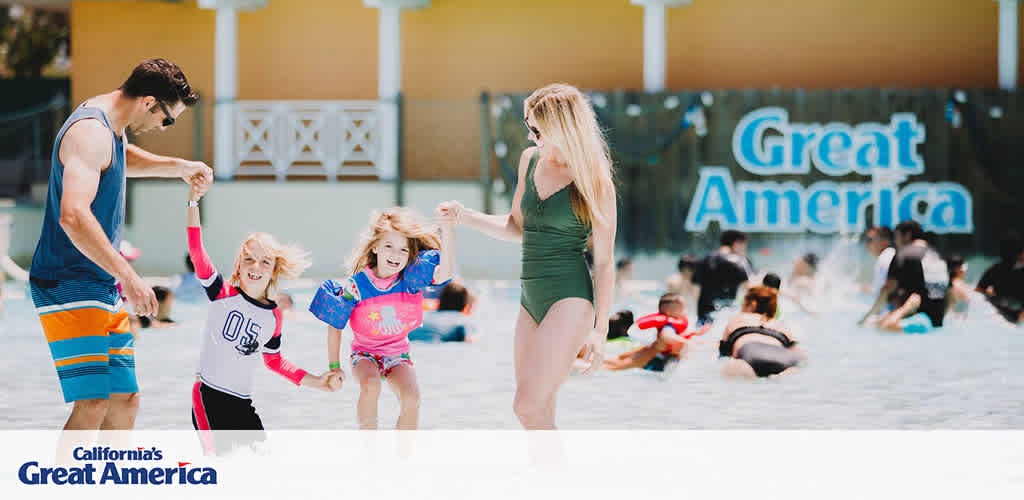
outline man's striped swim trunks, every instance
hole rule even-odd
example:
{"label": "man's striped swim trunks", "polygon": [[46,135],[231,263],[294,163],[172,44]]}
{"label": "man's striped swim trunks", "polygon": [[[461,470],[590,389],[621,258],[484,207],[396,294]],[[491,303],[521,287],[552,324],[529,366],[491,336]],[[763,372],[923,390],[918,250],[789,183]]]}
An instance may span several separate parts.
{"label": "man's striped swim trunks", "polygon": [[65,402],[89,399],[109,399],[110,394],[128,394],[138,392],[135,370],[134,340],[129,328],[128,316],[115,286],[89,281],[54,281],[32,277],[30,285],[31,295],[53,358],[63,393]]}

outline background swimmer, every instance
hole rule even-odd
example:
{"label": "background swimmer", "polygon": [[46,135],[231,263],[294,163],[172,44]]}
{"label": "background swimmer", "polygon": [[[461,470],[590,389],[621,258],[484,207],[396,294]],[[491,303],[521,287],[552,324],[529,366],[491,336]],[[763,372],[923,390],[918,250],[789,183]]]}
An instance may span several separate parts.
{"label": "background swimmer", "polygon": [[438,310],[424,312],[423,325],[409,333],[409,339],[413,341],[436,342],[463,342],[472,343],[477,335],[475,323],[472,318],[472,308],[476,299],[465,286],[453,281],[442,287],[438,297]]}
{"label": "background swimmer", "polygon": [[632,368],[641,368],[652,371],[664,371],[668,363],[675,362],[685,356],[688,337],[684,336],[687,328],[678,326],[687,324],[685,303],[683,298],[677,294],[669,293],[662,296],[659,301],[658,312],[666,317],[664,321],[658,322],[657,335],[656,339],[650,344],[622,354],[614,358],[606,359],[603,364],[604,368],[610,370],[622,370]]}
{"label": "background swimmer", "polygon": [[675,293],[681,295],[687,303],[696,303],[699,291],[699,287],[692,281],[699,259],[693,255],[687,255],[680,257],[677,266],[677,272],[669,276],[665,281],[666,291],[670,293]]}
{"label": "background swimmer", "polygon": [[806,353],[796,345],[796,340],[787,326],[781,321],[774,318],[777,310],[778,298],[777,291],[766,286],[758,286],[750,289],[744,296],[742,310],[730,319],[725,328],[719,347],[720,356],[732,358],[722,367],[722,375],[729,377],[750,378],[797,372],[796,366],[806,359]]}

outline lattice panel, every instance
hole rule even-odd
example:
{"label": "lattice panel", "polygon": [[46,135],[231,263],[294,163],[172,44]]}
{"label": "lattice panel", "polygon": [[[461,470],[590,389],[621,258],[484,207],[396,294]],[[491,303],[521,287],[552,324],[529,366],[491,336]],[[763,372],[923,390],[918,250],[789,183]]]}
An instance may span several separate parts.
{"label": "lattice panel", "polygon": [[377,125],[380,109],[376,101],[245,101],[236,103],[235,162],[235,175],[273,175],[282,181],[289,176],[326,176],[330,182],[347,175],[377,175],[378,151],[379,146]]}

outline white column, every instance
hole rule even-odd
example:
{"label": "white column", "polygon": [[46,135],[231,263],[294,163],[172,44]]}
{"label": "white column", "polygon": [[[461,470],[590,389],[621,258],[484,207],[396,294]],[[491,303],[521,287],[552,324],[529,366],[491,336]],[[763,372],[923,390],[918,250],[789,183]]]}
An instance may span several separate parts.
{"label": "white column", "polygon": [[381,102],[377,128],[379,132],[377,163],[378,176],[382,180],[395,180],[398,173],[398,150],[399,146],[398,127],[398,108],[396,100],[401,90],[401,9],[396,6],[382,6],[379,10],[378,87],[378,98]]}
{"label": "white column", "polygon": [[233,177],[235,166],[234,136],[235,130],[235,105],[238,89],[238,29],[237,14],[238,10],[253,11],[261,9],[267,5],[268,0],[198,0],[198,8],[216,11],[215,34],[214,143],[214,166],[215,176],[219,179],[229,179]]}
{"label": "white column", "polygon": [[1011,90],[1017,88],[1018,58],[1018,0],[996,0],[1000,2],[999,11],[999,35],[998,58],[999,85],[1002,89]]}
{"label": "white column", "polygon": [[431,0],[363,0],[364,6],[379,9],[378,52],[378,97],[380,104],[376,129],[378,149],[376,159],[378,175],[381,180],[395,180],[398,173],[398,152],[399,144],[398,129],[399,119],[396,99],[402,90],[401,77],[402,68],[401,61],[401,13],[403,9],[416,9],[429,6]]}
{"label": "white column", "polygon": [[666,52],[666,34],[665,5],[644,5],[644,52],[643,67],[644,87],[645,91],[654,92],[664,90],[666,82],[665,66],[667,57]]}
{"label": "white column", "polygon": [[218,7],[216,12],[215,57],[215,123],[214,166],[216,178],[227,179],[232,178],[235,168],[234,136],[235,130],[234,109],[238,88],[238,63],[237,10],[232,7]]}
{"label": "white column", "polygon": [[644,51],[643,66],[644,90],[650,92],[664,91],[666,84],[666,72],[667,50],[666,14],[667,8],[690,4],[689,0],[631,0],[632,4],[644,6]]}
{"label": "white column", "polygon": [[381,100],[396,97],[401,88],[401,12],[399,7],[389,6],[379,8],[379,41],[378,58],[379,70],[378,93]]}

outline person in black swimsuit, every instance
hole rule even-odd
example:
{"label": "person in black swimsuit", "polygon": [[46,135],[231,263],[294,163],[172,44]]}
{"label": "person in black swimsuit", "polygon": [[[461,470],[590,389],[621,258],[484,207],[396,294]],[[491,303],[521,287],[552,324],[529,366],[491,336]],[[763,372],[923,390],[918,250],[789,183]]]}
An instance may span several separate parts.
{"label": "person in black swimsuit", "polygon": [[777,374],[795,372],[798,364],[806,359],[806,354],[796,346],[797,342],[788,328],[780,321],[774,318],[777,309],[778,293],[775,289],[763,285],[751,288],[745,295],[741,312],[732,317],[724,330],[724,334],[719,346],[719,356],[732,358],[722,368],[723,375],[733,377],[764,377]]}
{"label": "person in black swimsuit", "polygon": [[691,281],[699,287],[697,306],[698,325],[710,323],[713,319],[711,314],[720,309],[733,304],[740,288],[746,286],[753,273],[749,262],[746,257],[748,238],[745,233],[734,230],[727,230],[722,233],[720,240],[721,246],[701,260],[697,265]]}
{"label": "person in black swimsuit", "polygon": [[1017,232],[1009,232],[1002,237],[1000,244],[1001,261],[987,269],[976,287],[977,291],[983,293],[986,297],[1006,319],[1012,323],[1024,323],[1024,241]]}
{"label": "person in black swimsuit", "polygon": [[894,230],[897,252],[890,264],[886,281],[875,303],[858,324],[864,324],[887,302],[894,308],[878,322],[877,326],[884,331],[914,333],[926,333],[942,326],[944,316],[948,307],[948,291],[950,283],[950,276],[946,262],[925,240],[925,233],[919,222],[908,220],[899,223]]}

